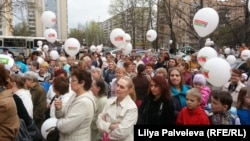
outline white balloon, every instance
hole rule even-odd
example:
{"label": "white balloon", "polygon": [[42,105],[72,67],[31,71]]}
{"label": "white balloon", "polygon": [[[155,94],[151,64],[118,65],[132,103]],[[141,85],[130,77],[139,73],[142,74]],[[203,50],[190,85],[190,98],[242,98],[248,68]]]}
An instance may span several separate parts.
{"label": "white balloon", "polygon": [[124,38],[125,43],[130,43],[131,41],[131,36],[127,33],[125,33]]}
{"label": "white balloon", "polygon": [[44,13],[43,11],[41,18],[42,22],[45,27],[51,27],[55,24],[57,20],[56,21],[56,16],[54,12],[50,11],[45,11]]}
{"label": "white balloon", "polygon": [[129,55],[131,53],[132,49],[132,44],[130,43],[126,44],[124,44],[124,45],[121,49],[123,54],[125,55]]}
{"label": "white balloon", "polygon": [[43,42],[39,40],[38,42],[37,40],[37,43],[38,47],[42,46]]}
{"label": "white balloon", "polygon": [[205,44],[205,46],[209,47],[210,45],[210,41],[206,41]]}
{"label": "white balloon", "polygon": [[79,52],[80,48],[80,44],[78,40],[74,38],[70,38],[66,40],[64,45],[64,49],[67,54],[71,56],[74,56]]}
{"label": "white balloon", "polygon": [[44,59],[43,58],[39,56],[37,59],[37,62],[40,64],[44,62]]}
{"label": "white balloon", "polygon": [[248,9],[250,13],[250,1],[248,1]]}
{"label": "white balloon", "polygon": [[169,44],[172,44],[174,42],[171,40],[169,40]]}
{"label": "white balloon", "polygon": [[200,37],[204,37],[210,34],[217,28],[219,21],[219,16],[217,12],[217,11],[212,8],[206,7],[207,8],[203,8],[198,11],[197,12],[194,16],[193,21],[193,26],[195,30]]}
{"label": "white balloon", "polygon": [[241,53],[241,58],[244,60],[248,60],[246,59],[250,58],[250,50],[243,50]]}
{"label": "white balloon", "polygon": [[97,50],[96,46],[92,45],[90,47],[90,51],[93,52],[95,52]]}
{"label": "white balloon", "polygon": [[52,43],[54,43],[56,41],[57,37],[57,33],[54,29],[50,28],[48,30],[47,28],[44,32],[44,36],[46,40]]}
{"label": "white balloon", "polygon": [[46,120],[45,120],[42,125],[41,128],[41,133],[44,139],[46,139],[48,134],[47,130],[53,127],[56,127],[57,119],[55,118],[50,118]]}
{"label": "white balloon", "polygon": [[225,48],[224,51],[224,53],[228,55],[229,53],[230,55],[230,50],[231,52],[230,48]]}
{"label": "white balloon", "polygon": [[0,64],[4,64],[5,68],[5,69],[10,70],[11,66],[12,68],[14,64],[14,59],[9,56],[4,54],[0,54]]}
{"label": "white balloon", "polygon": [[102,47],[103,46],[99,45],[96,47],[96,51],[99,53],[103,52],[102,51]]}
{"label": "white balloon", "polygon": [[54,50],[50,51],[50,55],[49,53],[51,59],[56,60],[60,57],[60,56],[56,50]]}
{"label": "white balloon", "polygon": [[202,66],[210,59],[218,56],[217,51],[211,47],[202,47],[204,48],[200,49],[197,55],[198,63]]}
{"label": "white balloon", "polygon": [[115,46],[119,48],[124,42],[124,40],[125,32],[120,28],[115,28],[115,30],[114,28],[110,34],[110,37],[111,43]]}
{"label": "white balloon", "polygon": [[231,77],[231,67],[229,63],[224,59],[217,57],[215,58],[210,59],[204,64],[203,69],[204,70],[203,72],[205,76],[207,81],[211,84],[216,87],[220,87],[224,85],[224,84],[228,82]]}
{"label": "white balloon", "polygon": [[230,65],[234,64],[236,60],[236,57],[233,55],[228,55],[226,59]]}
{"label": "white balloon", "polygon": [[39,47],[35,49],[37,50],[35,51],[41,51],[43,50]]}
{"label": "white balloon", "polygon": [[44,51],[47,52],[48,52],[49,48],[48,45],[44,45],[43,48]]}
{"label": "white balloon", "polygon": [[155,30],[151,29],[147,31],[146,36],[147,40],[151,42],[155,40],[157,37],[157,32]]}

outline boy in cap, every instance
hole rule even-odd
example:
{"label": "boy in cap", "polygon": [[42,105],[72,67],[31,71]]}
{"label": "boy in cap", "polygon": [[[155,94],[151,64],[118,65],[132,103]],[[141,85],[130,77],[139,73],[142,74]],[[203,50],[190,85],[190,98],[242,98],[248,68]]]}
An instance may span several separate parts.
{"label": "boy in cap", "polygon": [[207,85],[206,87],[206,80],[204,75],[202,74],[195,74],[193,80],[193,86],[194,88],[198,88],[200,90],[201,94],[201,105],[199,105],[203,108],[205,108],[206,107],[210,96],[211,90]]}

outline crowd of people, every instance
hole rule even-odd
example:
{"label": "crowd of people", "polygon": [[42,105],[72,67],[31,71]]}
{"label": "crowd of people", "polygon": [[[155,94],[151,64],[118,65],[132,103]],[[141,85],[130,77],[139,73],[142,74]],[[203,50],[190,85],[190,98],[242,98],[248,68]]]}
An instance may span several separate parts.
{"label": "crowd of people", "polygon": [[[17,140],[23,123],[29,128],[31,119],[40,131],[43,123],[50,118],[57,118],[56,126],[59,131],[60,141],[101,141],[104,135],[110,140],[129,141],[133,141],[134,125],[250,125],[250,93],[247,89],[248,82],[248,77],[242,77],[244,73],[249,74],[238,69],[231,69],[231,78],[223,87],[214,89],[212,85],[208,83],[205,76],[203,75],[202,68],[197,59],[198,52],[194,51],[190,53],[190,60],[186,60],[178,56],[171,56],[162,49],[157,56],[148,50],[144,56],[138,55],[134,52],[129,55],[125,55],[121,52],[114,57],[109,53],[105,53],[105,57],[98,52],[87,52],[81,55],[79,60],[72,56],[68,56],[63,51],[59,52],[60,57],[55,60],[51,58],[48,54],[41,51],[33,51],[26,59],[21,55],[14,57],[15,63],[11,68],[7,69],[4,64],[0,64],[0,140],[9,141]],[[34,137],[33,140],[47,140],[41,136],[39,137]],[[250,59],[246,59],[247,63],[250,68]],[[218,51],[218,56],[226,55]]]}

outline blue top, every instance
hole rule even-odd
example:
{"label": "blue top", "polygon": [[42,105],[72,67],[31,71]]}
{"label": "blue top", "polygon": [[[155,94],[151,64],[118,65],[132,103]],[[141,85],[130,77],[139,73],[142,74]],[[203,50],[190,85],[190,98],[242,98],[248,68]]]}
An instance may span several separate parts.
{"label": "blue top", "polygon": [[250,125],[250,109],[237,109],[237,114],[240,119],[241,125]]}
{"label": "blue top", "polygon": [[187,85],[182,85],[182,91],[181,92],[177,90],[176,89],[175,87],[171,86],[171,90],[172,96],[177,97],[180,101],[181,106],[182,108],[186,106],[186,96],[187,92],[189,89]]}
{"label": "blue top", "polygon": [[20,67],[20,71],[23,73],[27,72],[29,70],[27,65],[25,64],[21,61],[17,61],[14,63]]}

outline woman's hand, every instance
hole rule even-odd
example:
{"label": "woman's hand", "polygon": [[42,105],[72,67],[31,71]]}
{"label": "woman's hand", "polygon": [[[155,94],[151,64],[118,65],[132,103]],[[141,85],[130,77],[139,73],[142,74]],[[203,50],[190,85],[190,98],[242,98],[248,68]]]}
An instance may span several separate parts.
{"label": "woman's hand", "polygon": [[102,121],[103,119],[106,123],[106,114],[102,116]]}
{"label": "woman's hand", "polygon": [[119,123],[111,123],[110,127],[109,128],[110,130],[114,130],[114,129],[118,128]]}
{"label": "woman's hand", "polygon": [[62,108],[62,100],[61,102],[60,98],[55,98],[54,101],[54,103],[56,110],[61,110]]}

